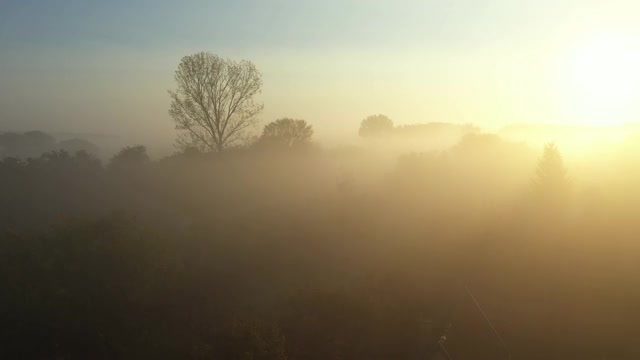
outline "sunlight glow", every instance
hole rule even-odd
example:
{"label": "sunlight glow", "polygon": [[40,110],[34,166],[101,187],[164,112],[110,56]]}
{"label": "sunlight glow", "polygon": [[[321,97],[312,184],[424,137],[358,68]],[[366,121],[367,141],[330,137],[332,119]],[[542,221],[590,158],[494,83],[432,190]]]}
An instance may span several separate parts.
{"label": "sunlight glow", "polygon": [[595,125],[609,125],[638,120],[638,105],[640,101],[640,39],[634,39],[629,37],[608,35],[595,38],[575,50],[564,67],[566,82],[565,91],[569,98],[569,105],[583,123]]}

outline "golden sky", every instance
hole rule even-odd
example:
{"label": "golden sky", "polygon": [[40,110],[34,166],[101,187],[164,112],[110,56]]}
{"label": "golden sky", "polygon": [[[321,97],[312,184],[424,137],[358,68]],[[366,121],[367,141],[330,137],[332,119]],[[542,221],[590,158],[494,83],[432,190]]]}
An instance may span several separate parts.
{"label": "golden sky", "polygon": [[393,1],[293,1],[289,0],[195,1],[182,3],[144,0],[111,2],[58,0],[45,4],[32,0],[0,4],[0,57],[0,127],[13,130],[90,131],[170,139],[173,135],[171,121],[167,114],[173,72],[182,56],[198,51],[210,51],[225,57],[252,60],[264,74],[263,101],[265,105],[264,122],[283,116],[303,118],[313,123],[320,137],[346,138],[355,136],[360,120],[372,113],[386,113],[399,124],[435,121],[471,122],[493,130],[510,123],[618,124],[640,120],[638,62],[640,50],[640,2],[627,0],[559,0],[515,1],[511,0]]}

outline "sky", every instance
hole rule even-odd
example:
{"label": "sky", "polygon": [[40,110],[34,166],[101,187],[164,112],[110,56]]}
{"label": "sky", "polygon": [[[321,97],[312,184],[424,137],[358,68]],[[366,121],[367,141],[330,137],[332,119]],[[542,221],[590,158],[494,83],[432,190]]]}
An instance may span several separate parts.
{"label": "sky", "polygon": [[[42,130],[56,132],[98,132],[146,141],[171,141],[175,134],[168,112],[170,101],[167,90],[174,88],[173,74],[182,56],[205,50],[227,58],[252,60],[263,74],[264,85],[260,99],[264,104],[263,123],[282,117],[303,118],[313,124],[320,139],[355,137],[361,120],[370,114],[385,113],[398,124],[440,121],[475,124],[491,129],[514,123],[600,123],[611,114],[611,106],[598,109],[583,106],[590,98],[575,89],[586,81],[598,89],[619,84],[602,80],[618,60],[604,59],[597,68],[600,78],[589,76],[594,66],[587,49],[598,38],[627,39],[625,44],[638,44],[640,2],[633,0],[331,0],[317,1],[291,0],[179,1],[157,0],[0,0],[0,130]],[[634,121],[638,114],[629,110],[617,114],[619,122]],[[573,71],[575,57],[586,64],[578,80]],[[616,76],[627,78],[625,71]]]}

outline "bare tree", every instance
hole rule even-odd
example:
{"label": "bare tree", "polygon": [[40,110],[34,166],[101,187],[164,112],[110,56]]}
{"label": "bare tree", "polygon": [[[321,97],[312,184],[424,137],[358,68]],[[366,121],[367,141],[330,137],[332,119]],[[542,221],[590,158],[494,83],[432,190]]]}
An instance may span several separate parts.
{"label": "bare tree", "polygon": [[184,131],[178,139],[178,144],[184,147],[195,146],[203,150],[222,151],[230,145],[245,138],[247,130],[256,124],[258,115],[264,106],[253,101],[254,96],[260,93],[262,85],[262,75],[250,61],[243,60],[239,62],[221,58],[214,54],[202,52],[182,58],[174,77],[178,85],[176,91],[169,91],[172,101],[169,113],[176,123],[176,129]]}

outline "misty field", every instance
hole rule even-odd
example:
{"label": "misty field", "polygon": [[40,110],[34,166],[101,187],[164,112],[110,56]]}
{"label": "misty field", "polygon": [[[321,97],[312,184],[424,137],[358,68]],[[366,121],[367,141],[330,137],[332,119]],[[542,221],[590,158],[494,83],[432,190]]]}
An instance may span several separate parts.
{"label": "misty field", "polygon": [[[6,358],[159,358],[290,359],[423,359],[438,355],[442,341],[453,359],[505,358],[509,354],[515,359],[633,359],[639,355],[636,345],[639,291],[636,194],[640,172],[636,161],[612,160],[594,185],[573,176],[558,147],[549,144],[542,153],[491,134],[469,133],[447,149],[395,156],[380,137],[365,147],[325,149],[311,143],[290,147],[254,145],[211,154],[190,150],[152,161],[142,146],[126,148],[104,163],[84,150],[72,155],[60,149],[26,160],[8,157],[0,162],[1,287],[2,355]],[[614,170],[624,169],[624,180]]]}
{"label": "misty field", "polygon": [[0,360],[169,359],[271,360],[640,360],[640,0],[185,0],[0,0]]}

